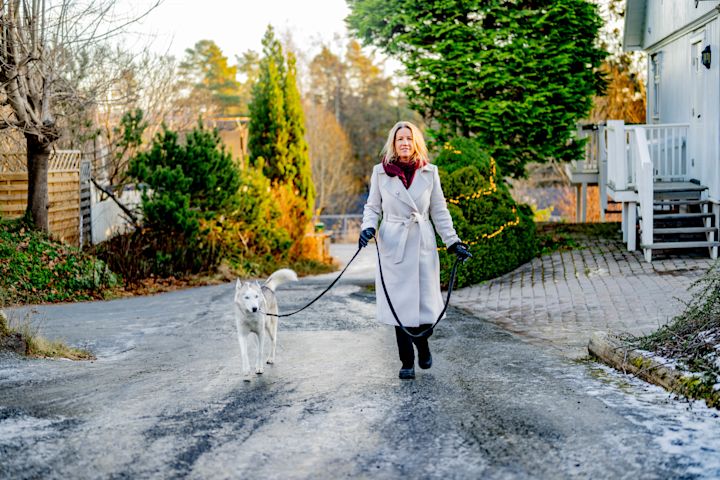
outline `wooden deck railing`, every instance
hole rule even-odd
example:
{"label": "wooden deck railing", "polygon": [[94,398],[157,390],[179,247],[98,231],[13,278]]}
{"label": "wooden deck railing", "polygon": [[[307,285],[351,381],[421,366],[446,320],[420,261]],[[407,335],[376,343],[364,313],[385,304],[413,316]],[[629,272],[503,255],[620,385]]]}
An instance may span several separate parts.
{"label": "wooden deck railing", "polygon": [[687,149],[689,124],[679,124],[641,125],[627,126],[621,121],[607,121],[608,163],[608,183],[615,191],[634,189],[637,185],[637,151],[631,148],[632,130],[639,129],[644,135],[652,167],[653,181],[680,181],[687,180],[688,172]]}
{"label": "wooden deck railing", "polygon": [[689,124],[665,124],[661,125],[645,125],[641,127],[645,130],[649,153],[653,166],[653,175],[656,181],[682,181],[687,180],[688,169],[687,162],[687,143]]}
{"label": "wooden deck railing", "polygon": [[[646,137],[646,131],[641,127],[632,127],[628,129],[629,144],[629,156],[633,161],[633,165],[636,177],[640,215],[641,245],[650,246],[653,242],[653,225],[654,167],[651,159],[649,143]],[[651,261],[651,248],[644,247],[644,252],[647,262]]]}

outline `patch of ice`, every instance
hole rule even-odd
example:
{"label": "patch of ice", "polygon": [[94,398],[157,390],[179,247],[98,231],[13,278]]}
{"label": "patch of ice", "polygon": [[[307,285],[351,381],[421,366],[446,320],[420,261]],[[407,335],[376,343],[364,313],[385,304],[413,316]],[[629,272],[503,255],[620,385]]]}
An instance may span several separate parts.
{"label": "patch of ice", "polygon": [[638,349],[635,350],[643,356],[650,359],[665,367],[680,370],[685,370],[682,363],[674,359],[671,359],[649,351]]}
{"label": "patch of ice", "polygon": [[[575,379],[587,394],[597,398],[627,419],[650,433],[657,448],[669,455],[673,456],[675,461],[686,468],[689,476],[694,478],[720,479],[720,411],[707,407],[703,401],[686,401],[674,399],[671,394],[660,387],[649,384],[631,375],[625,375],[605,365],[590,364],[585,375],[576,376]],[[568,372],[568,376],[575,376]]]}

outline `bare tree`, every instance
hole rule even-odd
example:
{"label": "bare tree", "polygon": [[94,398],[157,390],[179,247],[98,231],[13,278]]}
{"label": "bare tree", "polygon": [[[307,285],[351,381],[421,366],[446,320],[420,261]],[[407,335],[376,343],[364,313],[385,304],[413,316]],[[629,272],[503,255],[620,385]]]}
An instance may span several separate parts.
{"label": "bare tree", "polygon": [[[72,122],[71,132],[59,144],[75,149],[80,149],[92,160],[95,179],[112,191],[120,191],[127,182],[126,174],[130,159],[135,155],[144,142],[149,141],[160,130],[163,123],[170,128],[175,128],[178,123],[177,107],[179,95],[175,61],[173,57],[154,54],[146,50],[140,53],[116,51],[112,58],[117,59],[107,68],[103,70],[103,78],[93,79],[97,83],[105,87],[88,108]],[[141,137],[129,142],[127,126],[134,123],[143,126],[133,131]],[[188,124],[183,115],[181,125]]]}
{"label": "bare tree", "polygon": [[95,92],[83,81],[96,66],[92,64],[91,48],[120,34],[125,27],[146,14],[159,4],[159,0],[142,14],[129,18],[114,17],[114,0],[91,1],[69,0],[54,2],[50,0],[0,0],[0,129],[15,129],[22,132],[26,140],[28,176],[28,200],[27,213],[39,230],[48,231],[48,185],[47,181],[49,157],[53,147],[60,137],[60,116],[70,116],[85,105]]}
{"label": "bare tree", "polygon": [[319,214],[326,210],[335,213],[345,213],[357,200],[356,196],[359,192],[361,187],[360,181],[353,173],[353,162],[352,147],[348,136],[333,114],[328,111],[324,106],[306,102],[304,106],[306,125],[306,139],[308,143],[314,183],[316,188],[315,213]]}

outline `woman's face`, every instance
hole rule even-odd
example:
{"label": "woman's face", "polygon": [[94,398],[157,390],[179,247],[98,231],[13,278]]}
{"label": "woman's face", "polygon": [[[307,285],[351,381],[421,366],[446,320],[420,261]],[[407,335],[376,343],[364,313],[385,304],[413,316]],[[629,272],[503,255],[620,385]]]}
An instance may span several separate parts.
{"label": "woman's face", "polygon": [[395,138],[394,147],[400,161],[407,163],[415,152],[413,141],[412,131],[406,127],[402,127],[396,131]]}

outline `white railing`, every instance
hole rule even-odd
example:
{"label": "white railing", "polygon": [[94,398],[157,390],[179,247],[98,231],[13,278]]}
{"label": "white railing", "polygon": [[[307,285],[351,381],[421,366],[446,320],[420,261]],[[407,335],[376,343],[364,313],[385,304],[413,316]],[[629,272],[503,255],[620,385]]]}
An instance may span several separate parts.
{"label": "white railing", "polygon": [[573,170],[580,172],[598,172],[601,154],[601,143],[600,139],[601,131],[601,126],[596,124],[578,124],[578,139],[587,139],[585,146],[585,153],[582,160],[573,162]]}
{"label": "white railing", "polygon": [[666,124],[662,125],[643,125],[648,145],[650,158],[652,159],[654,179],[658,181],[683,181],[687,179],[688,170],[687,161],[687,144],[689,124]]}
{"label": "white railing", "polygon": [[643,245],[646,260],[651,262],[651,250],[649,247],[653,242],[653,199],[654,177],[654,168],[650,153],[650,145],[646,137],[646,131],[641,127],[632,127],[628,129],[629,145],[629,155],[634,161],[633,165],[636,173],[636,184],[638,192],[638,200],[640,212],[641,246]]}
{"label": "white railing", "polygon": [[621,120],[608,120],[606,125],[607,139],[607,181],[608,185],[615,190],[626,190],[628,186],[627,143],[624,122]]}
{"label": "white railing", "polygon": [[688,173],[687,150],[689,124],[672,124],[625,126],[623,121],[607,121],[608,181],[608,185],[616,190],[627,190],[637,186],[636,169],[638,165],[637,152],[630,148],[631,136],[630,129],[639,129],[644,135],[648,149],[648,154],[652,163],[652,172],[654,181],[682,181],[687,179]]}

